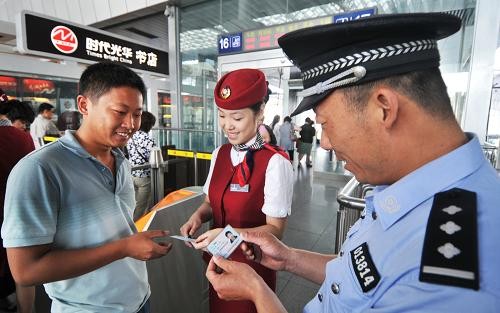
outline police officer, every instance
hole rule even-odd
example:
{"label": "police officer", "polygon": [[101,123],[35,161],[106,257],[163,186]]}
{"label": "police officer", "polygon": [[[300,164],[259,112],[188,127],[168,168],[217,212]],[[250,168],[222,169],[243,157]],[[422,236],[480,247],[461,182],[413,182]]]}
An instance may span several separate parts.
{"label": "police officer", "polygon": [[[454,116],[439,69],[439,56],[436,41],[457,32],[461,26],[460,20],[452,15],[441,13],[382,15],[342,24],[334,24],[299,30],[285,35],[278,41],[287,55],[301,70],[304,85],[303,100],[293,114],[314,108],[317,121],[323,128],[321,146],[327,149],[334,149],[338,158],[346,162],[346,168],[361,182],[376,185],[373,194],[367,197],[364,218],[357,221],[350,230],[338,255],[324,255],[287,247],[269,234],[262,232],[243,232],[244,250],[249,258],[275,270],[286,270],[322,285],[318,292],[305,308],[303,312],[500,312],[500,251],[498,247],[500,211],[500,178],[484,157],[477,136],[461,130]],[[213,258],[207,270],[207,276],[220,296],[226,299],[252,299],[260,312],[286,312],[280,302],[244,264]],[[223,273],[214,271],[216,265],[223,269]]]}

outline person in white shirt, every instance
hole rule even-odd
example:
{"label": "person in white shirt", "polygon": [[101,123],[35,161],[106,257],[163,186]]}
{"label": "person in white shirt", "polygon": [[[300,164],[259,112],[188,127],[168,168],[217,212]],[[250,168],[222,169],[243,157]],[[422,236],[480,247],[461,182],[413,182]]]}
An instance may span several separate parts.
{"label": "person in white shirt", "polygon": [[30,133],[33,139],[36,149],[40,148],[43,143],[43,137],[46,135],[59,135],[59,131],[58,129],[52,120],[54,106],[48,103],[41,103],[38,109],[38,114],[34,121],[30,127]]}

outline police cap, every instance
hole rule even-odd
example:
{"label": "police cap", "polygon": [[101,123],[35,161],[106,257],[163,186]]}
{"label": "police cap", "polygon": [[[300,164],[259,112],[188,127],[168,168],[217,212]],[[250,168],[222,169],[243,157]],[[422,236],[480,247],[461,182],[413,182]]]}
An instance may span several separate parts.
{"label": "police cap", "polygon": [[289,59],[300,68],[304,89],[299,94],[303,99],[291,116],[313,108],[329,95],[335,89],[364,83],[396,75],[439,66],[439,54],[436,41],[457,32],[461,26],[461,20],[457,17],[447,13],[414,13],[405,14],[377,15],[344,23],[323,25],[299,30],[288,33],[278,39],[279,44]]}

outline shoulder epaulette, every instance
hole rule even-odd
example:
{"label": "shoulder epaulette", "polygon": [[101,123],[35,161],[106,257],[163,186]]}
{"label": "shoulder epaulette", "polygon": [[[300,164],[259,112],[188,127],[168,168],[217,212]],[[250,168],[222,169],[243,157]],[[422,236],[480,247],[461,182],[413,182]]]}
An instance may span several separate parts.
{"label": "shoulder epaulette", "polygon": [[434,197],[432,208],[428,220],[423,248],[419,281],[467,288],[478,290],[479,286],[477,227],[477,214],[476,193],[457,188],[438,193]]}

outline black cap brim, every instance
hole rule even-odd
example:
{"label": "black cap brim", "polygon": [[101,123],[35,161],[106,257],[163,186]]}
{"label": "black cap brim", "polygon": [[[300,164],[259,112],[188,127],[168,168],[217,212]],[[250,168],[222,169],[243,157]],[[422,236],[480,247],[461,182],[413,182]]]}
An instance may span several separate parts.
{"label": "black cap brim", "polygon": [[308,96],[304,98],[303,99],[290,115],[292,117],[301,113],[309,110],[314,108],[318,104],[329,96],[334,90],[333,88],[332,90],[316,95]]}

